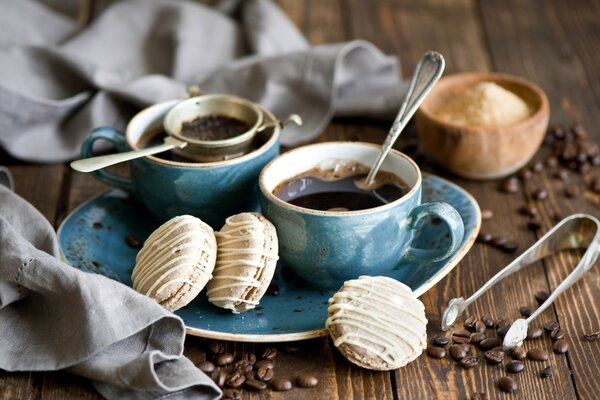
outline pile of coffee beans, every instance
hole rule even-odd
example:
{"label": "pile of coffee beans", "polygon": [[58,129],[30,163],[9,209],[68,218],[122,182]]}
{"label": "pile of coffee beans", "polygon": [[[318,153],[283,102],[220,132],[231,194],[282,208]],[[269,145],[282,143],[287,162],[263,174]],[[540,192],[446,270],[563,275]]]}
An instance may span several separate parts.
{"label": "pile of coffee beans", "polygon": [[[207,374],[219,387],[223,389],[224,399],[241,399],[243,390],[258,392],[268,389],[275,391],[289,391],[295,386],[299,388],[312,388],[318,385],[319,381],[317,377],[311,374],[302,373],[292,377],[277,376],[275,369],[275,360],[278,354],[277,347],[266,347],[258,355],[252,352],[242,354],[236,359],[233,354],[227,351],[225,343],[220,341],[211,341],[206,352],[206,360],[197,364],[198,368]],[[297,352],[299,347],[291,345],[286,345],[283,350],[287,353]]]}
{"label": "pile of coffee beans", "polygon": [[[514,393],[518,391],[518,383],[514,376],[525,370],[529,362],[547,362],[550,358],[550,353],[541,347],[536,347],[526,350],[522,347],[517,347],[508,352],[502,348],[502,341],[513,322],[505,318],[494,319],[489,316],[478,317],[471,315],[464,320],[464,328],[458,328],[452,331],[449,336],[442,335],[431,338],[427,353],[431,358],[442,359],[448,356],[464,369],[471,369],[483,365],[503,367],[509,375],[500,378],[497,383],[498,388],[503,392]],[[556,321],[549,321],[542,328],[534,327],[529,327],[527,341],[538,339],[543,336],[544,330],[553,342],[553,351],[557,354],[565,354],[568,350],[568,344],[564,339],[564,332]],[[539,372],[540,378],[545,379],[552,376],[552,367],[544,366]],[[541,302],[547,297],[547,293],[541,292],[536,295],[536,299]],[[485,398],[483,393],[475,393],[472,398]],[[531,309],[527,308],[527,312],[529,315]],[[600,339],[600,331],[596,333]]]}

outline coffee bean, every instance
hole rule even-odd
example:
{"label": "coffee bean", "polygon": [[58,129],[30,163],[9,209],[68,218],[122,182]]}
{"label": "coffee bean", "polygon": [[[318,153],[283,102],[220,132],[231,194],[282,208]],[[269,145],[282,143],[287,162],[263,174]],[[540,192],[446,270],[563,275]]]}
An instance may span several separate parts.
{"label": "coffee bean", "polygon": [[561,153],[560,154],[561,159],[564,161],[568,162],[573,160],[577,157],[578,151],[577,146],[573,143],[570,142],[566,143]]}
{"label": "coffee bean", "polygon": [[488,350],[500,345],[501,343],[499,339],[495,337],[491,337],[493,338],[487,338],[483,340],[479,343],[479,347],[485,350]]}
{"label": "coffee bean", "polygon": [[275,283],[271,282],[268,287],[266,291],[266,294],[270,296],[275,296],[279,295],[279,288]]}
{"label": "coffee bean", "polygon": [[238,388],[242,386],[246,380],[246,378],[244,374],[238,371],[234,371],[233,373],[229,375],[225,382],[227,386],[234,388]]}
{"label": "coffee bean", "polygon": [[566,197],[570,198],[574,198],[578,196],[579,192],[579,190],[577,186],[575,185],[568,185],[565,189],[565,193]]}
{"label": "coffee bean", "polygon": [[229,375],[227,371],[223,370],[219,370],[216,374],[215,378],[213,379],[217,385],[218,386],[222,389],[225,385],[226,379],[227,379]]}
{"label": "coffee bean", "polygon": [[477,367],[479,364],[479,358],[475,356],[466,356],[460,360],[461,365],[466,369],[471,369]]}
{"label": "coffee bean", "polygon": [[277,378],[273,378],[270,383],[270,387],[275,391],[288,391],[292,389],[292,383],[290,379],[278,377]]}
{"label": "coffee bean", "polygon": [[319,381],[318,380],[314,375],[308,374],[302,374],[296,377],[296,385],[302,388],[309,388],[317,386]]}
{"label": "coffee bean", "polygon": [[215,363],[219,366],[223,366],[231,364],[234,360],[234,356],[232,354],[228,353],[220,353],[215,359]]}
{"label": "coffee bean", "polygon": [[501,391],[509,393],[513,393],[517,391],[518,390],[518,386],[515,380],[509,377],[503,377],[498,380],[498,386]]}
{"label": "coffee bean", "polygon": [[449,347],[449,351],[451,356],[454,360],[459,361],[463,358],[467,356],[468,350],[466,350],[464,346],[459,344],[454,344]]}
{"label": "coffee bean", "polygon": [[485,359],[491,364],[500,364],[504,360],[505,354],[503,351],[491,350],[490,351],[486,351],[484,354]]}
{"label": "coffee bean", "polygon": [[585,162],[581,163],[580,163],[577,170],[579,174],[585,175],[591,171],[591,166],[589,163]]}
{"label": "coffee bean", "polygon": [[137,248],[141,246],[140,240],[135,236],[136,235],[130,234],[125,237],[126,244],[130,247],[135,248]]}
{"label": "coffee bean", "polygon": [[500,318],[496,320],[495,323],[496,328],[501,328],[508,325],[511,325],[511,321],[508,319],[504,318]]}
{"label": "coffee bean", "polygon": [[254,366],[255,369],[258,369],[262,367],[271,368],[271,369],[274,368],[274,364],[272,360],[260,360],[255,363]]}
{"label": "coffee bean", "polygon": [[534,217],[529,220],[527,224],[528,229],[535,232],[536,231],[537,231],[542,228],[542,223],[540,219],[538,217]]}
{"label": "coffee bean", "polygon": [[436,336],[433,340],[433,343],[437,346],[442,346],[440,347],[446,346],[449,342],[449,341],[448,337],[441,335],[440,336]]}
{"label": "coffee bean", "polygon": [[474,328],[475,332],[482,333],[483,333],[486,331],[486,327],[484,323],[481,321],[477,321]]}
{"label": "coffee bean", "polygon": [[507,325],[497,329],[496,331],[498,335],[502,338],[504,338],[504,337],[510,328],[510,325]]}
{"label": "coffee bean", "polygon": [[239,372],[243,374],[248,373],[246,372],[252,371],[253,367],[248,361],[244,360],[240,360],[234,364],[234,369]]}
{"label": "coffee bean", "polygon": [[230,389],[225,389],[223,392],[224,399],[237,400],[241,400],[242,396],[242,392],[241,391],[237,389],[233,389],[229,388]]}
{"label": "coffee bean", "polygon": [[254,371],[249,371],[249,372],[244,373],[246,380],[255,379],[256,379],[256,375]]}
{"label": "coffee bean", "polygon": [[261,391],[267,388],[267,384],[264,382],[254,379],[249,380],[245,381],[245,386],[249,389],[253,391]]}
{"label": "coffee bean", "polygon": [[453,332],[451,337],[453,342],[461,344],[468,343],[470,340],[471,333],[469,331],[463,330],[459,330]]}
{"label": "coffee bean", "polygon": [[560,340],[564,338],[564,332],[558,327],[557,326],[550,334],[551,338],[554,340]]}
{"label": "coffee bean", "polygon": [[435,346],[430,346],[427,350],[428,355],[433,358],[440,359],[444,358],[446,355],[446,351],[444,348]]}
{"label": "coffee bean", "polygon": [[538,338],[542,336],[543,332],[544,331],[540,328],[534,327],[536,328],[532,328],[528,329],[526,339],[530,340]]}
{"label": "coffee bean", "polygon": [[587,154],[583,151],[579,153],[578,153],[575,159],[575,160],[581,164],[581,163],[585,163],[587,160]]}
{"label": "coffee bean", "polygon": [[519,210],[520,213],[527,216],[531,217],[535,217],[538,213],[538,209],[535,205],[531,204],[527,204],[522,206]]}
{"label": "coffee bean", "polygon": [[544,167],[543,168],[543,163],[541,161],[536,161],[532,167],[532,170],[537,173],[538,173],[542,171]]}
{"label": "coffee bean", "polygon": [[544,200],[548,197],[548,192],[544,189],[538,189],[533,193],[533,197],[534,199],[539,201]]}
{"label": "coffee bean", "polygon": [[545,291],[538,291],[540,292],[536,292],[535,295],[534,294],[536,300],[540,305],[546,301],[549,296],[549,293]]}
{"label": "coffee bean", "polygon": [[545,350],[538,348],[533,348],[535,349],[530,349],[527,353],[527,357],[532,360],[537,361],[544,361],[548,360],[549,356],[547,352]]}
{"label": "coffee bean", "polygon": [[590,157],[590,163],[594,166],[599,166],[600,164],[600,155],[596,155],[592,157]]}
{"label": "coffee bean", "polygon": [[558,125],[552,128],[552,132],[555,138],[560,139],[564,139],[566,135],[566,133],[562,126]]}
{"label": "coffee bean", "polygon": [[241,360],[246,361],[250,364],[253,365],[257,360],[256,356],[254,353],[250,352],[251,353],[244,353],[241,358]]}
{"label": "coffee bean", "polygon": [[487,209],[483,209],[482,211],[481,209],[481,219],[484,220],[488,220],[492,218],[493,217],[493,213],[492,210]]}
{"label": "coffee bean", "polygon": [[464,324],[465,328],[469,329],[473,329],[477,321],[477,317],[473,316],[475,315],[470,315],[465,319]]}
{"label": "coffee bean", "polygon": [[598,332],[594,332],[587,334],[585,334],[584,337],[586,341],[591,342],[595,341],[600,340],[600,331],[596,331]]}
{"label": "coffee bean", "polygon": [[543,379],[553,376],[551,375],[553,374],[552,367],[549,366],[544,368],[540,371],[540,377]]}
{"label": "coffee bean", "polygon": [[476,332],[472,334],[471,333],[470,342],[470,343],[474,344],[478,344],[479,343],[486,338],[486,335],[484,333]]}
{"label": "coffee bean", "polygon": [[517,250],[519,246],[517,241],[512,240],[508,240],[501,246],[501,250],[506,253],[511,253]]}
{"label": "coffee bean", "polygon": [[544,329],[545,331],[550,333],[557,328],[559,328],[559,326],[558,322],[554,321],[549,321],[544,325]]}
{"label": "coffee bean", "polygon": [[482,231],[480,231],[477,236],[476,241],[482,243],[488,243],[492,241],[493,240],[493,236],[489,233]]}
{"label": "coffee bean", "polygon": [[512,194],[517,193],[519,190],[519,184],[517,178],[513,177],[511,177],[502,182],[502,183],[499,188],[501,192]]}
{"label": "coffee bean", "polygon": [[486,316],[481,317],[482,323],[483,321],[487,328],[493,328],[494,326],[494,321],[491,317],[486,315]]}
{"label": "coffee bean", "polygon": [[272,360],[276,357],[277,353],[277,349],[274,347],[267,347],[262,353],[262,359]]}
{"label": "coffee bean", "polygon": [[274,373],[273,369],[264,367],[258,369],[256,373],[256,377],[260,380],[266,382],[272,379],[274,374]]}
{"label": "coffee bean", "polygon": [[223,342],[217,341],[211,341],[210,344],[210,351],[215,354],[219,354],[224,352],[225,350],[225,346]]}
{"label": "coffee bean", "polygon": [[531,308],[523,306],[519,308],[519,312],[525,317],[529,317],[532,313],[532,312]]}
{"label": "coffee bean", "polygon": [[557,354],[563,354],[567,352],[568,350],[568,344],[565,340],[561,339],[555,342],[553,346],[553,351]]}
{"label": "coffee bean", "polygon": [[527,357],[527,353],[525,349],[522,347],[518,346],[514,348],[511,353],[512,358],[519,360],[522,360],[526,358]]}
{"label": "coffee bean", "polygon": [[494,237],[490,243],[493,247],[499,248],[501,247],[509,240],[503,237]]}
{"label": "coffee bean", "polygon": [[214,364],[212,362],[208,361],[204,361],[196,365],[200,370],[208,374],[212,373],[216,368]]}
{"label": "coffee bean", "polygon": [[524,369],[524,363],[518,360],[512,360],[507,364],[506,368],[507,372],[512,373],[519,373],[523,371]]}
{"label": "coffee bean", "polygon": [[552,156],[546,160],[547,167],[554,168],[558,166],[558,160],[556,157]]}
{"label": "coffee bean", "polygon": [[518,174],[519,178],[524,181],[528,180],[532,177],[532,173],[530,169],[527,168],[523,168],[525,169],[520,170]]}

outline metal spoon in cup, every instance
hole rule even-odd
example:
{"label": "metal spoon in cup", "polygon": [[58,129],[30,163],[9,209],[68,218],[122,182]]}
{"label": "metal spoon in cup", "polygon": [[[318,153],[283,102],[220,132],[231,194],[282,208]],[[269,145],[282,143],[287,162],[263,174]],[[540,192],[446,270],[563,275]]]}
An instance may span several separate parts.
{"label": "metal spoon in cup", "polygon": [[375,177],[395,142],[410,119],[413,115],[442,75],[445,65],[444,57],[440,53],[433,51],[428,51],[421,59],[418,63],[407,93],[396,117],[382,146],[382,149],[372,166],[366,178],[356,181],[356,185],[360,188],[366,190],[373,189],[372,193],[385,203],[389,202],[378,195],[373,187]]}

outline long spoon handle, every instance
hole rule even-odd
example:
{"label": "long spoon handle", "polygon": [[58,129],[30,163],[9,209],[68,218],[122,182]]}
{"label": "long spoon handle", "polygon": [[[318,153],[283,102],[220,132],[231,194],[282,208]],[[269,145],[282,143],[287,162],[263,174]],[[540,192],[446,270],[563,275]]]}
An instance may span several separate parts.
{"label": "long spoon handle", "polygon": [[168,136],[162,144],[142,150],[136,150],[113,154],[98,156],[74,161],[69,165],[76,170],[82,172],[90,172],[116,164],[138,158],[166,151],[177,147],[181,148],[186,146],[187,143]]}
{"label": "long spoon handle", "polygon": [[442,75],[445,65],[444,57],[439,53],[434,51],[429,51],[422,57],[417,66],[406,95],[398,113],[383,144],[381,152],[372,166],[370,171],[366,179],[367,186],[371,185],[385,158],[407,123],[416,111],[426,97],[429,92]]}

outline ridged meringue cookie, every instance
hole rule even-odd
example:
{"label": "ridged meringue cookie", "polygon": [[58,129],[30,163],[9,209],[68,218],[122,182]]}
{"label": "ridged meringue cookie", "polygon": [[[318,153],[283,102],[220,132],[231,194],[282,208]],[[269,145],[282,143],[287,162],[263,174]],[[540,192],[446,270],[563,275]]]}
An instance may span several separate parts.
{"label": "ridged meringue cookie", "polygon": [[349,361],[361,367],[374,370],[390,370],[400,368],[418,357],[426,346],[426,320],[423,302],[417,299],[409,287],[393,278],[379,276],[362,276],[357,279],[346,281],[340,290],[329,299],[328,314],[326,325],[334,344]]}
{"label": "ridged meringue cookie", "polygon": [[184,215],[173,218],[162,225],[150,235],[137,255],[136,264],[132,273],[133,289],[152,298],[168,310],[174,311],[188,304],[199,294],[211,277],[216,262],[217,244],[213,229],[208,225],[197,218],[189,215]]}

